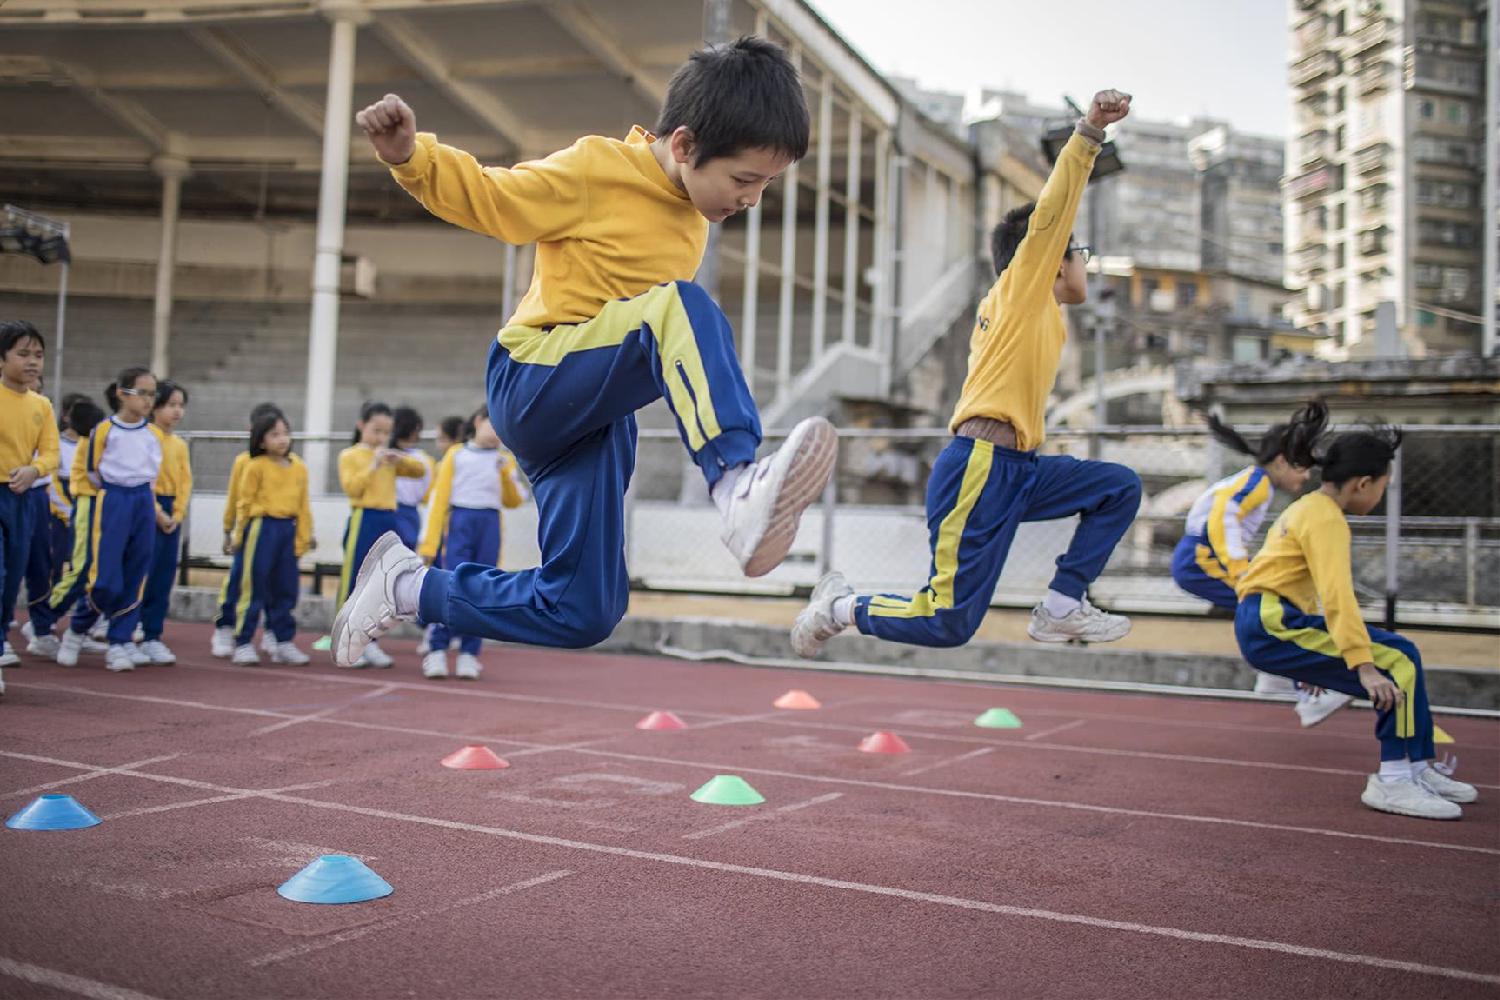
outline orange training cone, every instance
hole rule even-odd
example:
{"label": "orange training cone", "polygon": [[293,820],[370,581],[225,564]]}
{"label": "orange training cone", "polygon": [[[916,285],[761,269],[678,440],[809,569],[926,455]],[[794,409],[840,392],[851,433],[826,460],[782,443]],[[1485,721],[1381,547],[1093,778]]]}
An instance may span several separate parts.
{"label": "orange training cone", "polygon": [[444,758],[441,763],[446,767],[454,769],[504,769],[510,767],[509,763],[498,756],[486,746],[481,744],[470,744]]}
{"label": "orange training cone", "polygon": [[900,736],[887,731],[878,731],[865,738],[859,745],[859,750],[867,753],[890,754],[910,753],[910,748]]}
{"label": "orange training cone", "polygon": [[636,723],[636,728],[642,730],[679,730],[687,728],[684,722],[672,712],[668,711],[653,712]]}
{"label": "orange training cone", "polygon": [[787,692],[774,701],[774,706],[783,709],[791,709],[808,710],[821,708],[821,704],[804,690],[794,689]]}

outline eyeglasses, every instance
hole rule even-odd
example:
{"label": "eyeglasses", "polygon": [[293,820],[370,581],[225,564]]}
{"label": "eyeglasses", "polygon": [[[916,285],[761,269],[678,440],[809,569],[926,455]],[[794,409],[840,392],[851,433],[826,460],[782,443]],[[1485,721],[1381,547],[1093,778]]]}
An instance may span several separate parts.
{"label": "eyeglasses", "polygon": [[1092,254],[1091,246],[1086,245],[1071,245],[1068,249],[1069,256],[1076,253],[1081,255],[1082,261],[1085,265],[1091,260]]}
{"label": "eyeglasses", "polygon": [[118,388],[116,392],[120,395],[129,396],[144,397],[150,395],[154,397],[154,393],[149,394],[141,390],[130,388]]}

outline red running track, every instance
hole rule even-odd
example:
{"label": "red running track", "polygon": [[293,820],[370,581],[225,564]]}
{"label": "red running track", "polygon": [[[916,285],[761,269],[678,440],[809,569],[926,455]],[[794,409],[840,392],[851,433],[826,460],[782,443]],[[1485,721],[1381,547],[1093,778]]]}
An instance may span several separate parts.
{"label": "red running track", "polygon": [[[1284,705],[941,683],[515,649],[490,650],[481,683],[422,681],[411,645],[395,644],[395,670],[350,672],[326,666],[237,668],[195,653],[183,665],[109,676],[95,660],[71,671],[35,661],[8,671],[0,710],[0,809],[8,816],[42,791],[68,792],[106,820],[89,831],[46,833],[0,830],[0,997],[43,997],[836,997],[1497,997],[1500,988],[1500,729],[1493,720],[1445,717],[1463,777],[1484,787],[1460,823],[1436,823],[1372,813],[1357,800],[1375,753],[1369,712],[1352,709],[1307,732]],[[294,904],[273,890],[320,853],[358,854],[396,888],[388,898],[343,907]],[[687,795],[717,772],[743,775],[768,801],[746,809],[696,804]],[[509,770],[451,771],[438,762],[466,742],[485,742],[514,765]],[[856,744],[877,728],[899,732],[911,754],[863,755]],[[824,703],[820,711],[777,711],[770,703],[789,687],[807,688]],[[633,723],[656,708],[677,711],[689,729],[642,733]],[[990,706],[1014,710],[1023,729],[976,729],[971,719]],[[207,629],[173,625],[178,654],[207,648]]]}

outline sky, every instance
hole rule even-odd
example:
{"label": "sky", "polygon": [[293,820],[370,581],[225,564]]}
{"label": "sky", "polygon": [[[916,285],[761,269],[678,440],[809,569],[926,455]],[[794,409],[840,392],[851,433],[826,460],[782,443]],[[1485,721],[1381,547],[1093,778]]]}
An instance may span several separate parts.
{"label": "sky", "polygon": [[1284,0],[808,0],[836,30],[884,74],[915,77],[924,88],[964,92],[982,86],[1021,91],[1039,103],[1057,104],[1066,92],[1082,105],[1098,90],[1115,86],[1134,95],[1133,112],[1150,119],[1178,119],[1200,114],[1227,120],[1242,131],[1283,137],[1287,115],[1287,15]]}

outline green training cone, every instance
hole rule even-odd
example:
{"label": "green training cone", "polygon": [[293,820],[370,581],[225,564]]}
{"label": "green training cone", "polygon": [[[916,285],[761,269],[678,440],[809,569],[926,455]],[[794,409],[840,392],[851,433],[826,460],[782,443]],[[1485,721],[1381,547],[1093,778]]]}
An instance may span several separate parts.
{"label": "green training cone", "polygon": [[1022,723],[1010,710],[1002,708],[992,708],[975,719],[975,726],[990,728],[1021,728]]}
{"label": "green training cone", "polygon": [[312,649],[316,651],[327,651],[331,650],[331,635],[326,635],[313,642]]}
{"label": "green training cone", "polygon": [[766,800],[742,778],[734,775],[717,775],[689,796],[695,801],[708,804],[729,805],[752,805],[761,803]]}

